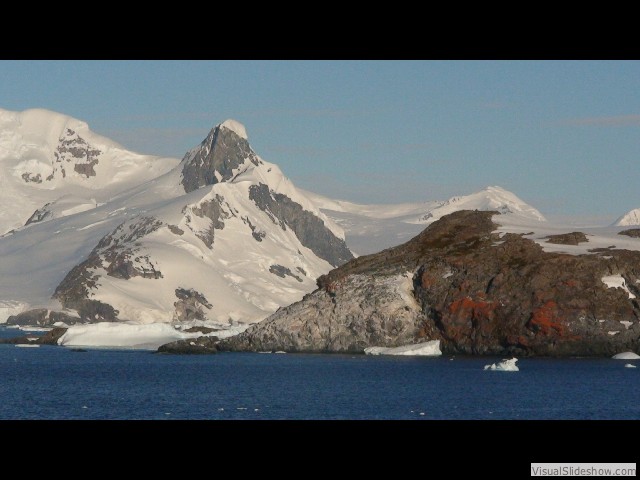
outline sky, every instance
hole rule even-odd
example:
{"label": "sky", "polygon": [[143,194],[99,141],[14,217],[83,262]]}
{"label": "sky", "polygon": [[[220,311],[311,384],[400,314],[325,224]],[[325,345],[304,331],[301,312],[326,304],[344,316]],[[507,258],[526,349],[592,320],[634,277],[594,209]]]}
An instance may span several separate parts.
{"label": "sky", "polygon": [[270,61],[100,61],[0,61],[0,108],[18,111],[30,108],[47,108],[87,122],[91,129],[137,152],[182,158],[186,151],[200,143],[212,127],[230,117],[245,124],[252,147],[263,159],[277,164],[297,186],[326,196],[362,203],[391,203],[442,200],[496,184],[511,191],[551,218],[600,220],[608,223],[629,210],[640,207],[640,61]]}

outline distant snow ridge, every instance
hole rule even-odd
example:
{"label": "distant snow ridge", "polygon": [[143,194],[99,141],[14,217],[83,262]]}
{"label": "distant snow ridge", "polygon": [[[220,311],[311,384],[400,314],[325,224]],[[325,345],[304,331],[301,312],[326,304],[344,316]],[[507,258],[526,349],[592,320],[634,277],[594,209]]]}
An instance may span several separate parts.
{"label": "distant snow ridge", "polygon": [[472,210],[489,211],[494,210],[518,219],[544,222],[546,219],[538,210],[526,203],[514,194],[498,186],[490,186],[483,190],[469,195],[453,197],[444,202],[440,202],[433,208],[417,220],[421,223],[431,223],[437,220],[443,216],[461,210]]}
{"label": "distant snow ridge", "polygon": [[619,218],[614,223],[615,226],[625,226],[640,225],[640,208],[638,208],[630,211],[625,214]]}

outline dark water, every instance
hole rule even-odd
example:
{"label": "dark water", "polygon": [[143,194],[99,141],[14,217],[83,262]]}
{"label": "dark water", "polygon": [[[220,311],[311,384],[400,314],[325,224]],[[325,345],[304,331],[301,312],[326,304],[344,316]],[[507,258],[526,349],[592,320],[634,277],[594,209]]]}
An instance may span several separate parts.
{"label": "dark water", "polygon": [[[496,362],[496,358],[443,357],[437,358],[381,357],[339,355],[249,354],[229,353],[207,356],[185,356],[163,355],[140,351],[93,350],[78,353],[62,347],[19,348],[12,345],[0,345],[0,419],[489,419],[640,419],[640,369],[623,368],[626,361],[603,359],[521,359],[519,372],[492,372],[483,370],[484,364]],[[18,333],[0,328],[2,337]]]}

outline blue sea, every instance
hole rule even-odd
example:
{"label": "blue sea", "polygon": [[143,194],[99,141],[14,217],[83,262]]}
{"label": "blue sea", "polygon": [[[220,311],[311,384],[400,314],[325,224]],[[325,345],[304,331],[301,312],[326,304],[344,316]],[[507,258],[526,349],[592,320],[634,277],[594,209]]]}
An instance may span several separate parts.
{"label": "blue sea", "polygon": [[[146,351],[120,350],[91,350],[80,352],[61,347],[19,348],[12,345],[0,345],[0,420],[17,419],[226,419],[401,419],[410,420],[455,419],[640,419],[640,369],[623,368],[630,361],[586,358],[564,359],[522,358],[519,362],[520,372],[484,371],[484,365],[496,362],[500,358],[445,356],[436,358],[345,355],[230,353],[203,356],[158,354]],[[0,337],[15,336],[21,332],[0,327]]]}

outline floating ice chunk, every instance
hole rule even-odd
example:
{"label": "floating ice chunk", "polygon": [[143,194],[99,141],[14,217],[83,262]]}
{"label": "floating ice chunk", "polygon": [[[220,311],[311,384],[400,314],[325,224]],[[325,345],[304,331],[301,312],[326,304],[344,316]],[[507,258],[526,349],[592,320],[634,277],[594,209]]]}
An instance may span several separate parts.
{"label": "floating ice chunk", "polygon": [[485,365],[484,370],[501,371],[520,371],[516,363],[519,360],[515,357],[510,359],[504,359],[500,362],[488,365]]}
{"label": "floating ice chunk", "polygon": [[628,363],[623,367],[628,368],[637,368],[636,365],[635,365]]}
{"label": "floating ice chunk", "polygon": [[28,348],[36,348],[41,346],[38,344],[15,344],[15,347]]}
{"label": "floating ice chunk", "polygon": [[432,340],[432,341],[392,348],[386,347],[369,347],[364,350],[364,353],[370,355],[394,355],[417,356],[440,356],[442,353],[439,347],[440,341],[438,340]]}
{"label": "floating ice chunk", "polygon": [[629,360],[640,359],[640,355],[637,354],[633,352],[627,351],[629,352],[624,352],[617,354],[612,357],[614,359],[618,359]]}

